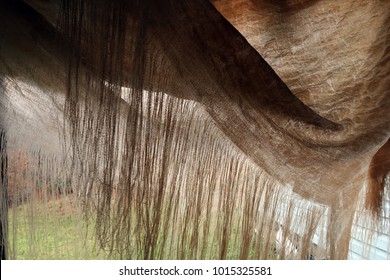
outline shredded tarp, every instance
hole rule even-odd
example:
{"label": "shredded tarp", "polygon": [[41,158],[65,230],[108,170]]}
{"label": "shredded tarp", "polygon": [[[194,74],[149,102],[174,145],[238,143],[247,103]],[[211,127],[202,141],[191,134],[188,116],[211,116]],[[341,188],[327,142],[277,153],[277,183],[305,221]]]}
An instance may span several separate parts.
{"label": "shredded tarp", "polygon": [[[139,259],[269,259],[338,259],[347,257],[353,220],[366,220],[372,233],[380,226],[383,232],[390,232],[389,226],[380,216],[386,179],[390,160],[388,144],[390,121],[389,9],[383,8],[383,1],[367,1],[365,5],[330,4],[326,1],[288,1],[289,5],[264,1],[237,1],[236,7],[229,1],[104,1],[2,1],[0,47],[1,128],[8,143],[2,150],[2,163],[8,161],[8,170],[2,167],[2,194],[8,189],[8,198],[2,195],[3,213],[10,212],[2,215],[4,242],[11,258],[18,258],[18,229],[23,228],[29,250],[28,258],[41,258],[43,244],[36,235],[39,227],[50,228],[37,222],[38,209],[64,197],[73,201],[67,210],[72,218],[77,217],[78,233],[86,239],[93,237],[105,257]],[[91,257],[80,252],[70,257]],[[371,27],[375,31],[362,39]],[[359,202],[366,199],[366,211]],[[26,220],[26,226],[20,227],[22,218]],[[29,215],[20,217],[24,210]]]}

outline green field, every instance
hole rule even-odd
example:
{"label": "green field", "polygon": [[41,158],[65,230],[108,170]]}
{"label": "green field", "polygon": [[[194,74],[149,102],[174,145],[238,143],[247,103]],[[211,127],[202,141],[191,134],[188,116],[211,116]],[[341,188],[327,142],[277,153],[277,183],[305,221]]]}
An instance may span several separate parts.
{"label": "green field", "polygon": [[45,203],[30,203],[9,209],[9,255],[11,259],[42,259],[46,260],[55,259],[107,259],[107,253],[97,250],[93,238],[93,225],[90,224],[87,231],[87,224],[79,208],[75,206],[71,199],[67,197],[49,201]]}
{"label": "green field", "polygon": [[[79,260],[110,259],[114,257],[103,250],[98,250],[93,237],[95,232],[94,223],[90,221],[88,226],[83,214],[82,208],[78,207],[71,197],[65,197],[44,202],[34,203],[29,203],[16,207],[9,208],[9,259],[31,260],[35,259],[48,260]],[[227,249],[227,259],[239,259],[239,243],[233,242],[237,229],[235,224],[232,230]],[[215,243],[211,243],[207,245],[207,256],[212,255],[210,251],[218,250]],[[251,248],[249,254],[249,258],[255,257],[255,249]],[[136,252],[134,252],[133,258],[143,258]],[[269,258],[273,259],[277,257],[271,254]],[[158,251],[162,248],[154,248]]]}

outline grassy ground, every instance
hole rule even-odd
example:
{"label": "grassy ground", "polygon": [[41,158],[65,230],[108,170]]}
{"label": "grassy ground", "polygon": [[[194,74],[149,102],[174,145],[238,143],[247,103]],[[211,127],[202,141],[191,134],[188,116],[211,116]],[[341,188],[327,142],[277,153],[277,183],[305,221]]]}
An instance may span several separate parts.
{"label": "grassy ground", "polygon": [[46,202],[32,203],[26,204],[10,209],[9,214],[9,235],[10,246],[9,254],[12,259],[106,259],[107,257],[104,252],[96,250],[92,236],[93,228],[91,225],[87,235],[86,224],[80,210],[74,204],[69,196],[64,198],[57,199]]}
{"label": "grassy ground", "polygon": [[[29,203],[9,209],[9,237],[10,245],[9,255],[11,259],[42,259],[47,260],[54,259],[58,260],[65,259],[85,259],[89,260],[98,259],[108,259],[109,257],[107,253],[101,250],[97,250],[95,244],[93,237],[94,231],[94,224],[90,223],[88,231],[86,225],[81,209],[76,205],[70,197],[64,197],[60,199],[52,199],[46,202],[42,201],[38,203]],[[239,259],[239,252],[234,244],[232,238],[228,245],[226,259]],[[218,249],[219,248],[213,248],[213,244],[209,244],[206,251]],[[251,250],[248,257],[252,258],[254,252]],[[232,234],[235,234],[236,228],[233,228]],[[273,258],[277,256],[269,256]]]}

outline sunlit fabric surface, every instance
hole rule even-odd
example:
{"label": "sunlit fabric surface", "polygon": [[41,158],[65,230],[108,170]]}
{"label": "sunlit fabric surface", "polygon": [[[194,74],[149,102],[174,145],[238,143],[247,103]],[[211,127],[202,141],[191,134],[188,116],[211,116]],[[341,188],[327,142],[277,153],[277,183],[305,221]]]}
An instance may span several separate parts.
{"label": "sunlit fabric surface", "polygon": [[[352,221],[363,221],[370,232],[380,228],[382,232],[390,233],[388,220],[382,218],[386,179],[390,166],[389,144],[390,126],[390,3],[386,1],[231,1],[227,0],[159,1],[47,1],[1,1],[0,33],[0,125],[8,142],[1,154],[8,157],[8,199],[2,197],[3,213],[8,200],[12,223],[2,214],[3,224],[9,224],[8,233],[4,234],[10,257],[17,258],[18,254],[15,238],[18,226],[17,205],[31,205],[31,209],[63,196],[72,201],[72,207],[92,225],[92,235],[108,257],[152,259],[258,258],[303,259],[312,257],[327,259],[347,258]],[[29,239],[32,258],[39,258],[40,244],[35,237]],[[38,228],[30,211],[24,229],[33,233]],[[2,195],[6,185],[2,175]],[[6,237],[13,231],[13,239]]]}

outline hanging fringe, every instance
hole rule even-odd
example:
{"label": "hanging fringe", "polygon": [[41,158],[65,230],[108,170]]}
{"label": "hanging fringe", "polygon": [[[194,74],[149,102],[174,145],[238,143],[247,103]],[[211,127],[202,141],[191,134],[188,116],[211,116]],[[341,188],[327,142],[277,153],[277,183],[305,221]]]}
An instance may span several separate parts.
{"label": "hanging fringe", "polygon": [[[112,1],[105,3],[106,13],[100,14],[94,5],[95,1],[75,1],[63,1],[63,12],[60,26],[70,49],[64,110],[66,119],[63,139],[65,150],[56,159],[42,151],[31,148],[8,150],[10,166],[8,174],[9,182],[10,223],[9,252],[10,258],[18,258],[20,241],[27,243],[27,258],[46,258],[63,256],[64,251],[72,252],[72,258],[87,258],[92,256],[82,250],[88,248],[92,232],[102,258],[155,259],[325,259],[347,257],[352,224],[357,205],[354,200],[344,208],[334,205],[321,205],[302,198],[292,192],[292,187],[281,183],[243,153],[222,131],[199,103],[167,96],[162,89],[177,75],[164,70],[168,62],[159,53],[159,47],[152,49],[149,30],[149,1]],[[50,227],[51,219],[44,214],[54,200],[66,199],[66,218],[77,221],[76,240],[71,241],[63,248],[58,237],[65,222],[59,219]],[[55,239],[55,248],[44,248],[45,238]],[[123,13],[130,9],[134,20],[126,18]],[[383,224],[384,231],[389,233],[389,225]],[[145,82],[155,77],[153,86]],[[369,229],[375,229],[376,225],[372,224]]]}

